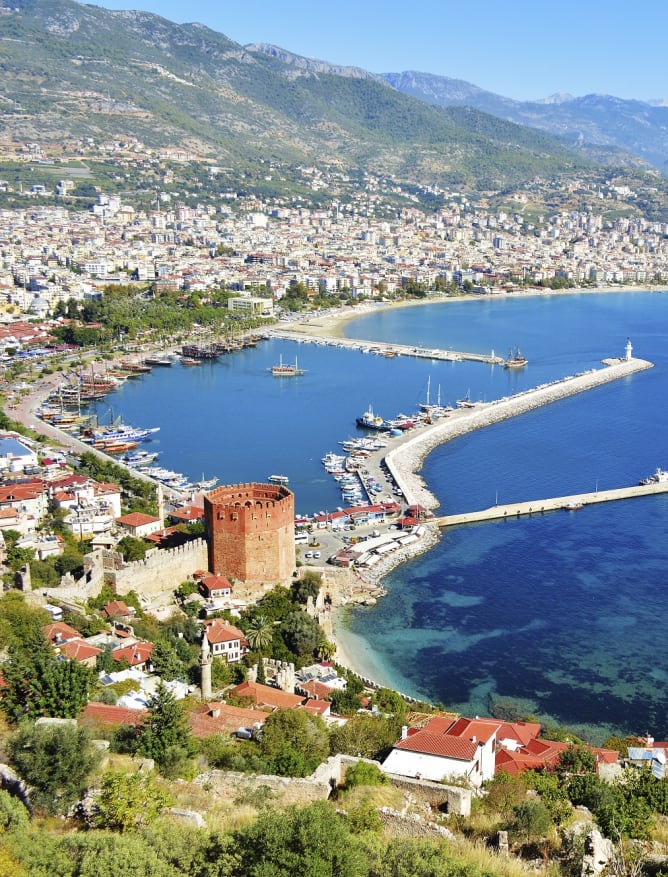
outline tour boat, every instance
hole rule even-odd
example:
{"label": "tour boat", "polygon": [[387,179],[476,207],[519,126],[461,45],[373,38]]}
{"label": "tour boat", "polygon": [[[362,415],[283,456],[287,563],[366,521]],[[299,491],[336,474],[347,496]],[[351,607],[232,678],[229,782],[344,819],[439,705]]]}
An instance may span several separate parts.
{"label": "tour boat", "polygon": [[514,352],[510,349],[508,357],[504,362],[504,368],[510,369],[515,368],[520,368],[525,367],[528,361],[522,354],[519,348],[516,348]]}
{"label": "tour boat", "polygon": [[266,479],[271,483],[285,485],[289,483],[289,477],[285,475],[273,474]]}
{"label": "tour boat", "polygon": [[283,363],[282,356],[279,356],[279,364],[275,365],[271,367],[271,372],[273,376],[284,377],[289,377],[303,375],[306,371],[298,367],[298,362],[296,357],[293,365]]}

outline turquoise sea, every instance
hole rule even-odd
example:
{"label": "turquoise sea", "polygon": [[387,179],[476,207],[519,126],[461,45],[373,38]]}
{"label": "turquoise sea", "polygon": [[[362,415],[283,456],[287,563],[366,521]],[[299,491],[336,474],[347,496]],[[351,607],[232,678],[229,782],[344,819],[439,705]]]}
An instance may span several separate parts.
{"label": "turquoise sea", "polygon": [[[446,513],[482,508],[494,503],[526,500],[633,484],[668,463],[666,391],[668,387],[668,293],[621,292],[505,298],[432,304],[370,313],[345,327],[349,337],[503,354],[518,344],[530,363],[517,372],[473,363],[384,358],[331,346],[272,341],[197,368],[157,369],[139,381],[128,382],[98,408],[100,420],[113,414],[134,425],[159,426],[160,462],[195,479],[216,474],[223,484],[265,479],[269,474],[288,474],[300,514],[337,507],[341,499],[319,462],[322,456],[355,431],[355,417],[371,404],[383,417],[411,411],[424,399],[430,377],[432,401],[439,386],[443,403],[465,396],[486,401],[599,365],[603,357],[622,355],[628,335],[638,356],[655,362],[655,368],[458,439],[433,451],[421,472]],[[511,710],[582,729],[598,740],[612,730],[668,736],[668,661],[662,626],[668,605],[668,496],[658,496],[511,521],[483,524],[449,530],[432,551],[394,571],[385,581],[389,594],[374,608],[354,610],[349,619],[348,650],[354,649],[360,670],[405,692],[472,715]],[[306,373],[297,379],[273,379],[267,370],[281,356],[288,363],[297,355]]]}

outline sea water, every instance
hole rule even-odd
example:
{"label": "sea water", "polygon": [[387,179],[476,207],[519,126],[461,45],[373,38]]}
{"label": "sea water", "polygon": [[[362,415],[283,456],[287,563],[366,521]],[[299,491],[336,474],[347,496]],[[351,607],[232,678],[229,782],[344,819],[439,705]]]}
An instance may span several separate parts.
{"label": "sea water", "polygon": [[[294,344],[276,339],[195,368],[156,369],[140,381],[128,382],[97,411],[101,419],[116,413],[134,425],[161,426],[158,440],[146,446],[161,450],[160,463],[195,478],[218,476],[223,484],[266,479],[269,474],[288,475],[299,514],[333,509],[342,504],[335,483],[325,473],[319,459],[356,431],[354,419],[370,405],[385,418],[414,410],[429,385],[432,403],[439,391],[443,405],[463,397],[488,401],[599,365],[603,357],[622,356],[629,336],[636,356],[653,361],[654,368],[473,433],[435,449],[421,471],[445,515],[493,505],[630,485],[668,463],[666,398],[668,358],[668,294],[628,292],[486,299],[377,311],[346,326],[348,337],[503,355],[518,345],[529,362],[521,371],[473,363],[378,357],[333,346]],[[668,562],[668,496],[654,496],[513,520],[450,529],[430,552],[395,570],[385,581],[389,594],[374,607],[354,610],[343,636],[360,670],[388,685],[467,714],[534,714],[543,720],[580,728],[595,739],[613,731],[668,735],[668,662],[663,637]],[[289,363],[297,356],[306,373],[298,378],[273,378],[268,369],[280,358]]]}

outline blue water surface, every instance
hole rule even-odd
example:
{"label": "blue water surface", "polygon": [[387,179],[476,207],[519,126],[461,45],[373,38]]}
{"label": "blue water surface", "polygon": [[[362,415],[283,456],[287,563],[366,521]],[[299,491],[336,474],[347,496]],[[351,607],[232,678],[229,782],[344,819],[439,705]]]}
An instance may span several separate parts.
{"label": "blue water surface", "polygon": [[[438,448],[426,459],[422,474],[447,514],[511,502],[630,485],[668,463],[666,394],[668,358],[668,294],[625,292],[489,299],[432,304],[375,312],[346,326],[348,337],[504,355],[518,344],[530,363],[519,372],[468,362],[449,363],[400,357],[389,359],[335,347],[273,340],[196,368],[157,369],[139,381],[129,382],[99,407],[100,418],[119,414],[131,424],[162,427],[154,447],[161,451],[160,463],[195,478],[218,476],[223,484],[265,479],[270,474],[288,474],[300,514],[338,507],[339,495],[319,459],[355,431],[355,418],[371,404],[384,417],[411,412],[424,397],[429,378],[432,402],[439,388],[444,403],[466,396],[487,401],[599,365],[602,358],[622,355],[629,335],[636,355],[654,362],[654,368],[466,436]],[[668,497],[659,496],[449,530],[432,551],[394,571],[385,581],[389,593],[376,607],[356,610],[349,621],[355,642],[366,642],[384,679],[402,690],[472,715],[512,710],[583,729],[599,739],[611,730],[668,736],[668,664],[662,626],[667,607]],[[306,374],[294,379],[273,379],[267,369],[282,356],[286,363],[297,357]]]}

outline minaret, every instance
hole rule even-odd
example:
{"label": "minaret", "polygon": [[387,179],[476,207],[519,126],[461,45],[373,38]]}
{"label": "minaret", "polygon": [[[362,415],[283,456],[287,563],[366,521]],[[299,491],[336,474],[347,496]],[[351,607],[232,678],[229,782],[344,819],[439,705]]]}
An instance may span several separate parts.
{"label": "minaret", "polygon": [[633,348],[629,337],[627,340],[625,347],[625,358],[627,362],[631,361]]}
{"label": "minaret", "polygon": [[213,658],[206,631],[204,629],[202,637],[202,642],[199,661],[201,672],[201,696],[204,701],[209,701],[212,697],[212,674],[211,667]]}
{"label": "minaret", "polygon": [[164,527],[165,515],[164,492],[162,483],[159,482],[156,489],[157,495],[158,518],[160,519],[161,527]]}

